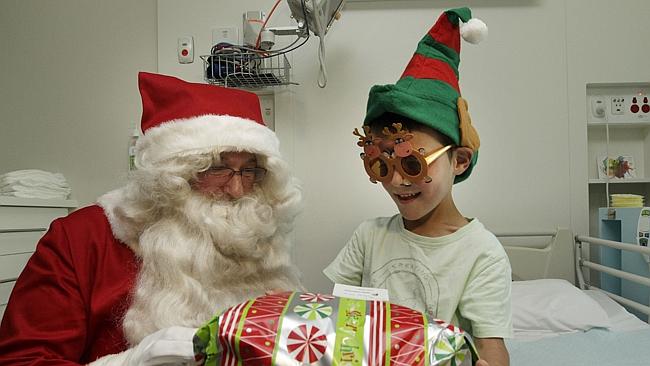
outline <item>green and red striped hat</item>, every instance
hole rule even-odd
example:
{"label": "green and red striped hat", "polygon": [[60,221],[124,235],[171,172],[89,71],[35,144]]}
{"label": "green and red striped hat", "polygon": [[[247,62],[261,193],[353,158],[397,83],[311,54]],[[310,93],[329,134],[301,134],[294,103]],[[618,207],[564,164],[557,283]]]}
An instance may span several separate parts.
{"label": "green and red striped hat", "polygon": [[477,160],[479,143],[478,135],[472,126],[467,111],[467,104],[460,94],[458,65],[460,61],[460,37],[471,43],[479,43],[487,36],[487,26],[482,21],[471,17],[471,11],[468,7],[446,10],[419,43],[413,56],[397,83],[385,85],[375,85],[370,89],[364,125],[368,125],[387,113],[400,115],[430,127],[447,136],[457,145],[470,147],[474,152],[471,165],[463,174],[456,177],[455,184],[468,178]]}

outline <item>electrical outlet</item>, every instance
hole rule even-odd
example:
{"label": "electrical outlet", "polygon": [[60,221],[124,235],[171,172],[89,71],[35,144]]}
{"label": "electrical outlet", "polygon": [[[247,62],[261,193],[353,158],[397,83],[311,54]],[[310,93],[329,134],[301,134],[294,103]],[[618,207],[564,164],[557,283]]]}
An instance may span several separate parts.
{"label": "electrical outlet", "polygon": [[239,45],[239,33],[237,27],[216,27],[212,29],[212,45],[215,45],[219,43],[229,43],[235,45]]}
{"label": "electrical outlet", "polygon": [[593,117],[598,118],[604,118],[606,113],[605,99],[602,97],[593,97],[591,101],[592,105],[591,104]]}
{"label": "electrical outlet", "polygon": [[271,130],[275,130],[275,98],[274,94],[264,94],[262,95],[258,95],[262,112],[262,117],[264,122]]}
{"label": "electrical outlet", "polygon": [[611,113],[614,115],[620,115],[624,114],[624,106],[625,98],[623,97],[612,97],[611,102],[612,107],[611,108]]}

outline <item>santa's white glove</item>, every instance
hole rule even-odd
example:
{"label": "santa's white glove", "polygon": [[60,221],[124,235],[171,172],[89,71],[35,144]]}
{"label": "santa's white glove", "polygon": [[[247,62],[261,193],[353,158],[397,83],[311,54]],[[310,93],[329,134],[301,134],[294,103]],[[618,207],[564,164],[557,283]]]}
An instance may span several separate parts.
{"label": "santa's white glove", "polygon": [[145,337],[138,345],[123,352],[118,354],[104,356],[89,364],[89,366],[146,366],[169,365],[194,365],[193,337],[197,329],[195,328],[188,328],[176,326],[162,329]]}

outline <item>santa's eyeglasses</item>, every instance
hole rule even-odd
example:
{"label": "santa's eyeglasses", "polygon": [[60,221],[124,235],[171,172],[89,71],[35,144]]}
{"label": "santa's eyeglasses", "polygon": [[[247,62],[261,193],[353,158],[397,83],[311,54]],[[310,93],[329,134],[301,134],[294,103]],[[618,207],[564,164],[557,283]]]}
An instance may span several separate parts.
{"label": "santa's eyeglasses", "polygon": [[211,177],[211,182],[216,185],[225,185],[238,173],[241,177],[242,183],[249,184],[258,183],[262,181],[266,174],[266,169],[258,167],[252,168],[245,168],[238,170],[226,167],[212,167],[207,170],[200,173],[203,176]]}
{"label": "santa's eyeglasses", "polygon": [[[428,153],[422,148],[414,149],[409,141],[414,136],[407,130],[402,128],[402,123],[393,123],[392,125],[396,132],[391,131],[388,127],[383,128],[383,133],[388,139],[376,138],[367,125],[363,127],[365,135],[362,135],[356,128],[352,133],[359,137],[358,146],[364,147],[364,153],[361,154],[366,172],[373,183],[381,182],[386,183],[391,181],[396,170],[409,183],[424,181],[428,184],[432,179],[428,175],[428,166],[450,149],[453,145],[447,145]],[[379,143],[386,140],[389,142],[387,147],[392,148],[392,153],[380,152]]]}

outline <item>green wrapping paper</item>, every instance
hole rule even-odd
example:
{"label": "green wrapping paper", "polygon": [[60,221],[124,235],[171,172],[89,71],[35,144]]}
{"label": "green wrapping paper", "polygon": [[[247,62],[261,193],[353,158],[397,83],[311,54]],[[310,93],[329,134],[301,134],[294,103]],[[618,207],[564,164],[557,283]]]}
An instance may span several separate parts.
{"label": "green wrapping paper", "polygon": [[457,327],[435,319],[429,319],[418,311],[387,302],[358,300],[314,293],[285,292],[256,298],[228,309],[211,320],[197,331],[194,337],[194,353],[199,365],[216,366],[297,366],[301,365],[380,366],[396,365],[435,366],[441,365],[464,366],[475,365],[478,356],[470,336]]}

